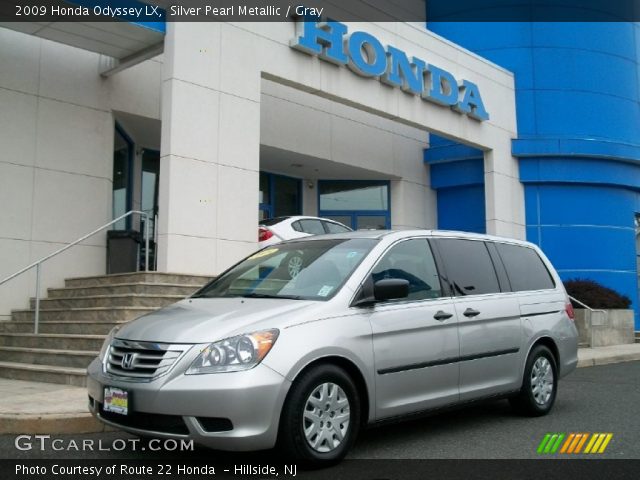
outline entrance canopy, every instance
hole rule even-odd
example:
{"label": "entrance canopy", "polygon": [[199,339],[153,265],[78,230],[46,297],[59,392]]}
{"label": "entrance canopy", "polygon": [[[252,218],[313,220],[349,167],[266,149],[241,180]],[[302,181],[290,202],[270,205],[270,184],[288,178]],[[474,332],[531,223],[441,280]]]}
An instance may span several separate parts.
{"label": "entrance canopy", "polygon": [[[165,21],[151,22],[134,22],[114,16],[113,21],[89,22],[76,21],[72,22],[0,22],[0,27],[6,28],[111,57],[105,62],[101,74],[107,76],[162,53],[166,26]],[[101,2],[87,0],[70,0],[53,2],[61,8],[77,8],[85,6],[91,8]],[[0,5],[0,17],[6,14],[13,13],[16,7],[13,3],[2,3]],[[129,0],[127,6],[139,6],[143,7],[148,4],[134,0]],[[11,12],[5,10],[11,8]]]}

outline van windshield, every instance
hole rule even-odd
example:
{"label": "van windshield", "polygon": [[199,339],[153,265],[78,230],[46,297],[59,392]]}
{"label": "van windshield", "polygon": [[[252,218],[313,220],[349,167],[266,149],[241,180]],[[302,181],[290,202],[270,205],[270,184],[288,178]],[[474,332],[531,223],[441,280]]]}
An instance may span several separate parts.
{"label": "van windshield", "polygon": [[257,252],[236,265],[194,294],[191,298],[243,297],[324,300],[333,297],[377,242],[375,239],[324,239],[282,243],[270,246]]}

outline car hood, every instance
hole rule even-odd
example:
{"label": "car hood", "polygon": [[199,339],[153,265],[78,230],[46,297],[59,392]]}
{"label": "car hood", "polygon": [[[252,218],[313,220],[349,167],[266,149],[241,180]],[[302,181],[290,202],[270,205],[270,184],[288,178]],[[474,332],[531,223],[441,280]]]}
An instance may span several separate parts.
{"label": "car hood", "polygon": [[123,326],[116,334],[115,338],[164,343],[206,343],[216,341],[233,335],[271,328],[282,328],[294,320],[301,321],[300,315],[304,312],[305,318],[310,318],[311,311],[316,310],[321,302],[300,300],[243,298],[236,297],[230,298],[186,299],[162,309],[143,316]]}

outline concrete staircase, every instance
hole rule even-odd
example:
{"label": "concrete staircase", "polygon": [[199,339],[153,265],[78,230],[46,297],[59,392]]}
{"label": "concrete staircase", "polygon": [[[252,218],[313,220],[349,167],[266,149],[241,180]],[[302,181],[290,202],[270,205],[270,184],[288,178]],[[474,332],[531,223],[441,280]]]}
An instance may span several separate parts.
{"label": "concrete staircase", "polygon": [[12,320],[0,322],[0,377],[32,381],[85,386],[85,368],[98,354],[106,334],[115,326],[175,302],[192,293],[208,281],[211,277],[151,272],[139,272],[91,277],[66,279],[64,288],[52,288],[48,290],[48,297],[40,300],[39,335],[33,334],[34,324],[34,298],[30,302],[30,309],[12,311]]}
{"label": "concrete staircase", "polygon": [[635,343],[640,343],[640,331],[635,331]]}

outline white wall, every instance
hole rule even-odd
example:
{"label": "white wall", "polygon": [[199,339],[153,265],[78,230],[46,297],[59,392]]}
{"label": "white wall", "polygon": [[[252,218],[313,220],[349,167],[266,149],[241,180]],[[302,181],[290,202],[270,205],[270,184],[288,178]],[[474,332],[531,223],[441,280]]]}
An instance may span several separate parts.
{"label": "white wall", "polygon": [[[356,166],[393,177],[392,213],[395,227],[435,225],[433,193],[428,190],[427,171],[419,160],[422,136],[413,134],[418,130],[430,131],[485,150],[486,204],[487,232],[517,237],[524,236],[523,189],[517,177],[517,160],[511,156],[510,143],[516,135],[515,96],[513,74],[431,33],[406,23],[349,24],[351,30],[366,30],[381,41],[451,72],[457,78],[475,81],[492,116],[488,121],[480,122],[385,85],[292,49],[289,44],[295,34],[293,23],[168,23],[165,44],[165,67],[163,71],[163,109],[159,211],[158,269],[188,273],[216,273],[255,249],[260,158],[260,143],[338,163]],[[301,96],[268,85],[266,80],[314,94],[297,103]],[[372,115],[364,117],[344,108],[345,104]],[[395,141],[403,135],[412,141]]]}
{"label": "white wall", "polygon": [[[317,180],[334,178],[343,179],[376,179],[391,180],[391,208],[392,228],[436,228],[436,194],[430,187],[429,170],[423,161],[423,152],[427,145],[427,132],[388,119],[274,82],[263,79],[261,101],[261,127],[260,144],[300,154],[302,167],[298,169],[271,168],[263,162],[260,168],[303,178],[303,213],[313,215],[318,214],[317,195]],[[306,155],[314,157],[314,162],[305,162]],[[315,188],[308,188],[308,181],[312,181]]]}
{"label": "white wall", "polygon": [[[153,118],[159,118],[160,104],[160,60],[155,58],[106,80],[99,76],[100,55],[6,29],[0,28],[0,173],[0,279],[5,277],[111,220],[111,203],[114,119],[111,111],[115,109]],[[104,273],[106,264],[106,234],[98,234],[43,265],[42,293],[47,287],[62,286],[65,277]],[[35,291],[34,271],[0,286],[0,319],[7,318],[11,308],[25,308]]]}

